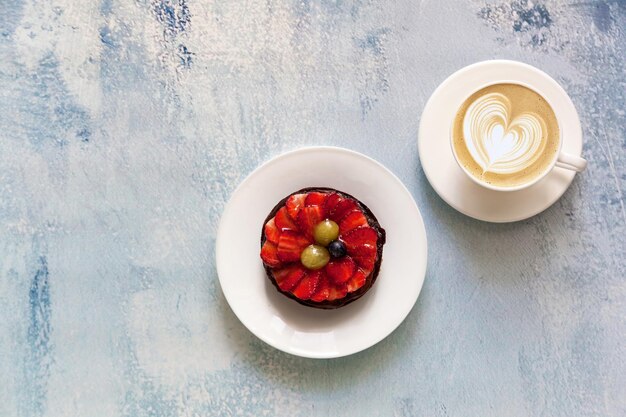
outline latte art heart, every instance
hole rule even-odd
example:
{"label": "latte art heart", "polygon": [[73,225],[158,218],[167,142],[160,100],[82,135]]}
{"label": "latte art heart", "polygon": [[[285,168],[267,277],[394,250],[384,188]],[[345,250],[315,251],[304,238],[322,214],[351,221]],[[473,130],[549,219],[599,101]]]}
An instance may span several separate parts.
{"label": "latte art heart", "polygon": [[541,155],[545,144],[543,139],[546,135],[546,124],[540,116],[531,112],[521,113],[511,120],[512,109],[510,100],[504,95],[499,93],[489,93],[478,98],[468,107],[463,120],[463,129],[466,146],[472,157],[484,172],[489,172],[497,174],[510,174],[519,172],[531,166]]}

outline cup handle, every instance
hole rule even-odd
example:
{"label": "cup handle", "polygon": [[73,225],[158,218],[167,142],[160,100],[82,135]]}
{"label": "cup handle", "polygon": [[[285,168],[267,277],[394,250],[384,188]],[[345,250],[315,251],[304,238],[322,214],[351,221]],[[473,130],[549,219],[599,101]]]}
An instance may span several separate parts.
{"label": "cup handle", "polygon": [[584,171],[587,165],[587,160],[584,159],[578,156],[562,152],[561,152],[557,159],[556,166],[578,172]]}

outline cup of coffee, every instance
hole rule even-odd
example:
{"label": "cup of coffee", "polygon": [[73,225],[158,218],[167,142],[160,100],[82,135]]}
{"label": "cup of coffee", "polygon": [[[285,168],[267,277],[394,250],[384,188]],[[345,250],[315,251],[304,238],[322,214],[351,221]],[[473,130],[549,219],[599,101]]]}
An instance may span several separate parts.
{"label": "cup of coffee", "polygon": [[529,187],[544,178],[555,166],[580,172],[586,168],[587,161],[580,157],[562,152],[563,135],[558,119],[550,103],[539,91],[528,85],[515,81],[500,81],[481,86],[466,98],[458,109],[451,126],[450,137],[453,154],[458,164],[471,180],[486,188],[499,191],[515,191]]}

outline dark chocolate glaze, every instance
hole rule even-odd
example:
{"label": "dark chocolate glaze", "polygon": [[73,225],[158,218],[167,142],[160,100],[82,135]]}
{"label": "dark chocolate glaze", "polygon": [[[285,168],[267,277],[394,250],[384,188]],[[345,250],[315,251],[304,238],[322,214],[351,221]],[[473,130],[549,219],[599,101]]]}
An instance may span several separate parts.
{"label": "dark chocolate glaze", "polygon": [[380,270],[382,259],[383,246],[386,240],[386,233],[374,215],[369,208],[357,199],[349,194],[332,188],[320,187],[307,187],[290,194],[277,203],[277,204],[265,219],[261,228],[261,248],[265,242],[264,226],[270,219],[274,217],[280,208],[284,206],[288,198],[295,194],[314,192],[314,191],[321,192],[330,193],[334,192],[345,198],[353,199],[362,211],[366,218],[370,227],[374,229],[378,233],[377,246],[377,256],[373,270],[366,278],[365,284],[356,291],[347,294],[344,298],[331,301],[316,302],[311,300],[301,300],[289,292],[283,291],[280,289],[271,272],[271,268],[263,264],[268,278],[278,291],[301,304],[312,307],[322,309],[335,309],[346,305],[362,297],[372,286],[376,280]]}

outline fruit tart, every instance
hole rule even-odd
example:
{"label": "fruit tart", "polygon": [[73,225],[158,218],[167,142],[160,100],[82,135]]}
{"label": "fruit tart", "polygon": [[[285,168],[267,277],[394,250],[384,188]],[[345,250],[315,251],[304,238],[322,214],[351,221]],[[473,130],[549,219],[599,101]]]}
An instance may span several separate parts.
{"label": "fruit tart", "polygon": [[261,258],[268,277],[278,291],[304,305],[324,309],[334,309],[349,304],[364,295],[372,286],[376,280],[379,272],[386,235],[384,230],[368,207],[349,194],[330,188],[306,188],[288,195],[276,205],[266,218],[261,235]]}

